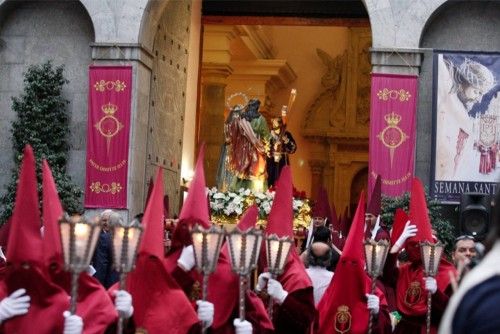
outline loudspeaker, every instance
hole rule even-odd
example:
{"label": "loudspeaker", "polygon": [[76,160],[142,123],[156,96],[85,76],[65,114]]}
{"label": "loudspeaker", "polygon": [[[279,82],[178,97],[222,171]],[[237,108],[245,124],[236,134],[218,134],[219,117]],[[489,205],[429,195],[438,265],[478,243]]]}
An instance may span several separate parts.
{"label": "loudspeaker", "polygon": [[459,219],[460,233],[462,234],[474,236],[478,240],[482,240],[488,232],[491,215],[491,199],[490,195],[479,193],[465,193],[461,195],[460,210],[460,221]]}

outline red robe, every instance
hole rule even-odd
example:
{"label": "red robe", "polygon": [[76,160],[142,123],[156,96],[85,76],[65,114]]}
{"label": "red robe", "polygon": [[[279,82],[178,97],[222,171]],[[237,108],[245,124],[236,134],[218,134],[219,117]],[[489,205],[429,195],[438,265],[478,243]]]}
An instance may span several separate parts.
{"label": "red robe", "polygon": [[[94,278],[85,273],[79,275],[78,284],[78,292],[76,314],[82,318],[84,326],[83,331],[84,334],[99,334],[105,332],[108,327],[113,327],[118,318],[118,314],[110,297],[102,285]],[[71,273],[58,269],[53,269],[49,271],[52,282],[64,289],[69,296],[71,292]]]}
{"label": "red robe", "polygon": [[47,334],[62,333],[64,323],[63,312],[69,309],[69,297],[60,287],[54,284],[47,278],[46,274],[35,265],[25,268],[19,265],[12,264],[6,267],[4,279],[0,281],[0,300],[8,296],[13,292],[21,288],[26,289],[26,294],[30,296],[30,306],[27,314],[10,318],[1,324],[1,332],[6,334],[17,333],[34,333],[35,328],[37,334]]}
{"label": "red robe", "polygon": [[[392,284],[396,289],[396,301],[398,310],[403,317],[396,327],[394,333],[405,334],[422,334],[426,332],[427,294],[425,287],[423,270],[421,262],[409,263],[405,264],[398,268],[396,266],[397,255],[393,254],[389,254],[384,273],[384,281],[388,284]],[[436,277],[438,288],[436,292],[432,296],[431,333],[436,333],[442,316],[446,307],[451,294],[449,271],[455,271],[455,268],[443,258],[439,266],[439,271]]]}

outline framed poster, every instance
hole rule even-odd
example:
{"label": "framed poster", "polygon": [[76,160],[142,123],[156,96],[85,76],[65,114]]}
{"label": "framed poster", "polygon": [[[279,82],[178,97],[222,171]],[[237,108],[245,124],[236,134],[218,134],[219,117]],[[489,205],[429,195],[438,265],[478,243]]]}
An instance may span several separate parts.
{"label": "framed poster", "polygon": [[439,201],[454,203],[459,202],[462,193],[472,192],[488,194],[496,194],[500,174],[500,53],[478,53],[437,51],[434,55],[433,74],[433,111],[434,115],[431,178],[431,195]]}

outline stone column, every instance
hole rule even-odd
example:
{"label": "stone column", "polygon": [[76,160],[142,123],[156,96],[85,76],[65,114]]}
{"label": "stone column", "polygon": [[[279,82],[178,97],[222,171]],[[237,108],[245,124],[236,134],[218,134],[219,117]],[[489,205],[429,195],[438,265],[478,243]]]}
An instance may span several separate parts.
{"label": "stone column", "polygon": [[93,65],[111,65],[116,66],[131,65],[133,73],[132,84],[131,119],[128,171],[127,198],[128,209],[120,211],[126,222],[131,219],[130,215],[143,211],[144,186],[143,188],[147,148],[147,134],[149,102],[151,75],[153,61],[153,57],[151,52],[139,44],[117,44],[96,43],[91,44],[92,50]]}
{"label": "stone column", "polygon": [[326,161],[324,160],[310,159],[309,164],[311,172],[311,197],[315,202],[317,199],[317,197],[319,190],[323,185],[324,170],[326,165]]}
{"label": "stone column", "polygon": [[201,75],[201,99],[198,123],[198,145],[205,142],[205,161],[204,165],[205,169],[206,184],[210,187],[216,185],[216,177],[221,146],[223,142],[224,112],[225,106],[225,91],[227,83],[227,77],[232,73],[232,69],[229,64],[231,60],[230,46],[230,42],[235,36],[234,26],[206,26],[203,37],[203,55]]}
{"label": "stone column", "polygon": [[205,143],[205,159],[204,163],[206,182],[207,186],[211,187],[216,185],[216,178],[221,146],[223,142],[224,120],[226,78],[231,72],[230,66],[204,66],[202,73],[201,101],[200,108],[198,134],[198,144]]}
{"label": "stone column", "polygon": [[421,68],[423,51],[419,49],[403,49],[381,48],[371,48],[371,54],[372,72],[375,73],[396,74],[409,75],[418,75]]}

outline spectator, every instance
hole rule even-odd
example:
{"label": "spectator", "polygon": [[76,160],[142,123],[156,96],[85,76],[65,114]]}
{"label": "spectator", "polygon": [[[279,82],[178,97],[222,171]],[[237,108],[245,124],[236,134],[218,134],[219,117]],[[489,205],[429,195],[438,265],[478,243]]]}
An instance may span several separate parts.
{"label": "spectator", "polygon": [[93,257],[92,264],[96,271],[95,276],[106,289],[108,288],[119,280],[119,274],[113,269],[112,238],[110,231],[110,225],[119,223],[121,219],[120,215],[116,212],[108,209],[101,212],[100,221],[102,227]]}

